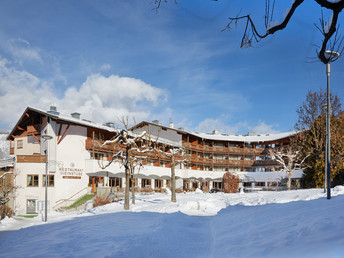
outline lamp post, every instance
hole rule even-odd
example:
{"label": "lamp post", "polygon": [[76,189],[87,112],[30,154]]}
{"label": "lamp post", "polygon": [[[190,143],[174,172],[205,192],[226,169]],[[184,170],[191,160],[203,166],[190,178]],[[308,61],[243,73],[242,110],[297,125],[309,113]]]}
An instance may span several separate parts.
{"label": "lamp post", "polygon": [[330,152],[331,154],[330,145],[330,115],[331,108],[330,97],[330,78],[331,62],[337,60],[340,54],[336,52],[332,51],[325,51],[329,58],[329,62],[326,64],[327,84],[327,109],[326,114],[327,112],[326,121],[326,150],[325,157],[327,157],[327,161],[325,165],[326,166],[327,176],[327,199],[331,199],[331,161]]}
{"label": "lamp post", "polygon": [[[44,222],[47,222],[47,212],[48,194],[48,144],[45,151],[46,162],[45,177],[45,213]],[[41,138],[43,138],[47,143],[47,141],[52,139],[53,137],[49,135],[42,135]]]}
{"label": "lamp post", "polygon": [[[325,146],[325,164],[324,168],[325,166],[324,173],[324,193],[326,193],[327,181],[327,158],[328,153],[327,138],[327,130],[325,127],[326,132],[326,136],[325,137],[326,141]],[[325,121],[327,121],[327,104],[325,104],[321,106],[322,110],[325,115]]]}

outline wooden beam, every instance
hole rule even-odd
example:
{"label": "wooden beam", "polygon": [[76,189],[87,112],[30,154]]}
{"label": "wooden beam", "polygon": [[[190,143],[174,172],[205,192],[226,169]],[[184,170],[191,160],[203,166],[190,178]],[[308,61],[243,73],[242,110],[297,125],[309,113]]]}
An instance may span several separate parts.
{"label": "wooden beam", "polygon": [[28,113],[26,113],[24,114],[28,117],[30,117]]}
{"label": "wooden beam", "polygon": [[34,136],[39,143],[40,141],[40,140],[35,134],[31,133],[30,135]]}
{"label": "wooden beam", "polygon": [[18,126],[17,126],[17,129],[25,131],[26,130],[22,128]]}
{"label": "wooden beam", "polygon": [[68,125],[64,131],[62,135],[58,141],[57,144],[61,144],[60,143],[65,135],[70,126],[70,124],[68,124]]}
{"label": "wooden beam", "polygon": [[62,126],[63,125],[61,122],[59,129],[57,141],[59,141],[61,136],[61,132]]}

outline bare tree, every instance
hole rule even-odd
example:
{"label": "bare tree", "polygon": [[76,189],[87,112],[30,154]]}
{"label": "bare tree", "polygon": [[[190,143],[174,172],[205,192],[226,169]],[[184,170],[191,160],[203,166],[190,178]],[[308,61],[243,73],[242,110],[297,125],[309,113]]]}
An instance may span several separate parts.
{"label": "bare tree", "polygon": [[[224,30],[231,30],[232,24],[237,25],[239,20],[246,20],[246,24],[241,43],[241,47],[250,47],[254,42],[258,42],[266,37],[286,28],[289,22],[296,10],[305,0],[293,0],[291,7],[287,10],[281,23],[276,24],[273,22],[273,18],[276,0],[265,0],[265,32],[259,33],[250,15],[237,16],[229,18],[229,22]],[[321,47],[317,51],[318,58],[325,64],[336,60],[326,53],[326,50],[334,51],[342,53],[344,49],[343,46],[343,37],[338,34],[339,27],[338,20],[340,13],[344,7],[344,0],[338,0],[334,1],[326,0],[313,0],[321,7],[331,11],[332,15],[326,23],[322,14],[319,22],[321,24],[315,26],[321,33],[323,37]]]}
{"label": "bare tree", "polygon": [[173,147],[164,145],[163,148],[155,148],[154,150],[158,153],[160,153],[166,157],[169,158],[171,166],[171,202],[176,202],[176,188],[175,169],[176,165],[183,163],[187,163],[190,161],[187,159],[187,155],[184,148],[182,147]]}
{"label": "bare tree", "polygon": [[12,172],[6,172],[1,175],[0,176],[0,191],[1,189],[0,198],[0,219],[2,219],[6,216],[10,217],[12,214],[12,210],[6,205],[10,200],[9,194],[10,196],[10,194],[13,190],[15,188],[13,184],[8,182],[8,180],[5,180],[6,178],[11,177],[15,174]]}
{"label": "bare tree", "polygon": [[308,155],[304,157],[301,156],[301,151],[297,149],[296,145],[290,144],[289,145],[279,148],[269,149],[269,154],[273,160],[280,164],[288,176],[288,181],[287,186],[289,191],[291,188],[291,177],[295,170],[300,169],[301,169],[302,165],[307,157],[308,157]]}
{"label": "bare tree", "polygon": [[124,166],[125,170],[125,198],[124,209],[129,211],[129,190],[130,178],[134,178],[134,174],[135,168],[141,167],[143,158],[142,154],[148,151],[151,151],[151,148],[147,145],[143,144],[145,139],[149,144],[150,138],[148,134],[144,132],[139,135],[132,134],[131,132],[126,129],[122,129],[116,138],[105,141],[102,146],[109,144],[123,144],[125,147],[125,154],[122,150],[113,155],[111,160],[105,165],[99,165],[104,169],[110,165],[114,161],[119,163]]}

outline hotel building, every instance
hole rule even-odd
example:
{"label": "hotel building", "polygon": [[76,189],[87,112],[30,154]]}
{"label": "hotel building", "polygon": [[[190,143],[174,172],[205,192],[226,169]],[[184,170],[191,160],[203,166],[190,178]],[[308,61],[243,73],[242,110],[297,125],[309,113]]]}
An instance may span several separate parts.
{"label": "hotel building", "polygon": [[[100,163],[105,163],[109,161],[114,153],[125,148],[119,144],[101,145],[106,141],[117,135],[120,131],[114,127],[113,123],[99,124],[81,118],[79,113],[74,113],[69,116],[61,115],[53,105],[48,112],[28,106],[8,136],[10,143],[10,154],[14,155],[15,159],[14,169],[15,175],[14,180],[15,188],[14,210],[16,214],[36,214],[44,208],[45,192],[45,179],[48,183],[48,210],[54,210],[70,204],[85,194],[106,189],[120,191],[125,187],[125,179],[124,168],[117,163],[113,163],[105,169],[101,168]],[[187,191],[200,188],[206,191],[215,188],[222,189],[222,176],[228,171],[237,174],[240,179],[240,186],[248,190],[267,189],[277,187],[287,175],[281,169],[279,165],[270,159],[268,150],[277,146],[287,145],[294,133],[265,134],[231,135],[220,134],[215,131],[211,134],[190,132],[182,128],[174,129],[172,122],[169,127],[161,125],[158,121],[150,122],[143,121],[130,129],[133,134],[139,134],[145,131],[154,138],[158,139],[159,144],[184,148],[187,154],[189,163],[176,166],[176,187]],[[169,158],[163,155],[149,154],[149,160],[145,162],[145,166],[135,175],[135,182],[131,182],[139,189],[148,185],[157,190],[165,188],[170,185],[171,164]],[[292,175],[295,183],[301,176],[303,171],[297,171]],[[51,135],[51,140],[44,140],[41,135]],[[46,160],[48,175],[46,179]]]}

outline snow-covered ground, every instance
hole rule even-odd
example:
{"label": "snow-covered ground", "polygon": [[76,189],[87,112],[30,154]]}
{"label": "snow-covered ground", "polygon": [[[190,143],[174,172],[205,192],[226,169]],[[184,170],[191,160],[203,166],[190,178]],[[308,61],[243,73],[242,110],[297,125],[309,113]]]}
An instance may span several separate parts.
{"label": "snow-covered ground", "polygon": [[170,203],[170,194],[136,195],[136,205],[131,205],[130,211],[123,212],[123,203],[113,203],[82,212],[64,213],[48,213],[48,223],[43,223],[41,216],[32,219],[26,218],[6,219],[0,222],[0,257],[78,257],[82,256],[101,257],[344,257],[344,186],[337,186],[332,191],[332,199],[328,201],[322,189],[299,190],[293,191],[226,194],[222,193],[208,194],[197,191],[193,193],[177,194],[177,203]]}

